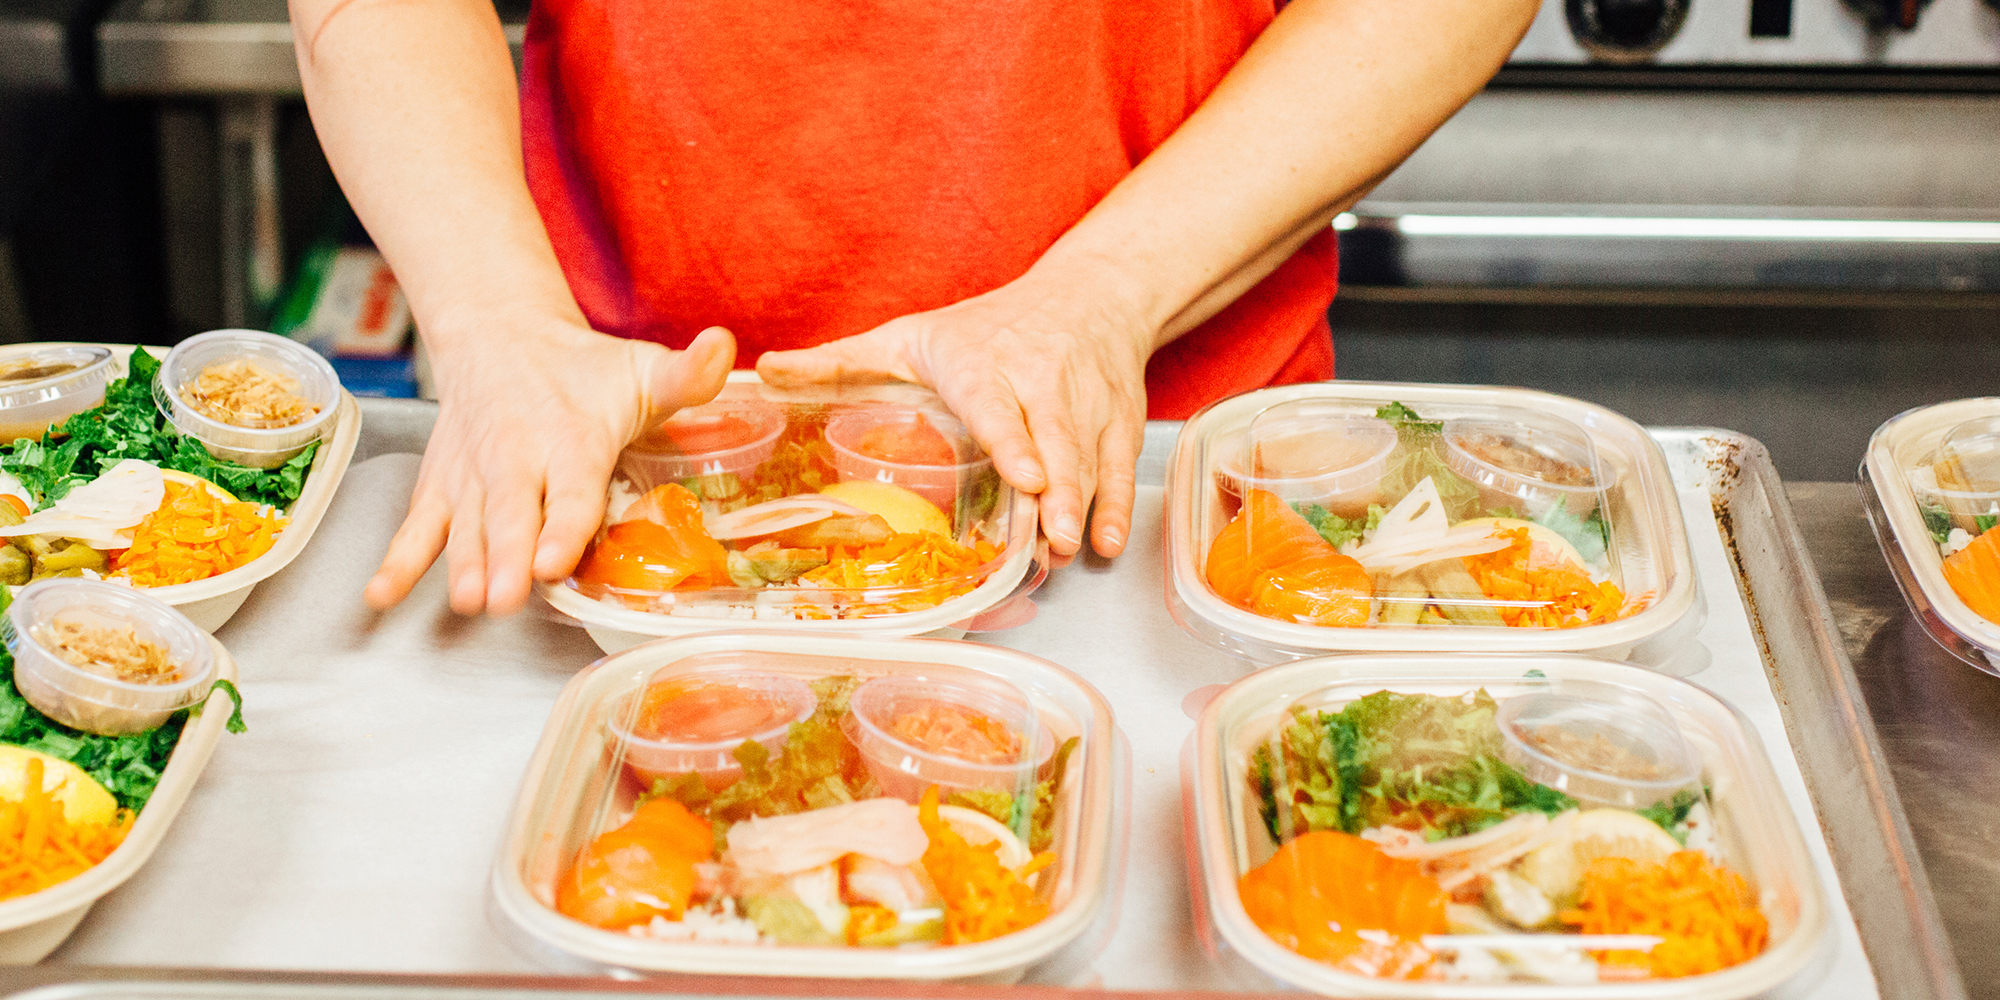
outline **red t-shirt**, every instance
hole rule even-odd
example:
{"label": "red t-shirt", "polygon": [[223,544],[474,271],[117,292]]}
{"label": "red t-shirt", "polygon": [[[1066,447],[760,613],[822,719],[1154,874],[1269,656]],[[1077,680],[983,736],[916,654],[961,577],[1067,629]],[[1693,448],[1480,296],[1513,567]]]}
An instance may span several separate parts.
{"label": "red t-shirt", "polygon": [[[741,366],[766,351],[816,345],[998,287],[1016,277],[1190,114],[1273,17],[1272,0],[1188,0],[1184,3],[858,0],[822,3],[625,0],[536,0],[527,33],[522,109],[527,178],[568,279],[592,325],[606,332],[684,346],[700,329],[721,324],[737,334]],[[1231,307],[1155,354],[1147,371],[1151,417],[1177,418],[1229,393],[1273,383],[1331,378],[1332,346],[1324,315],[1335,289],[1336,244],[1326,231]]]}

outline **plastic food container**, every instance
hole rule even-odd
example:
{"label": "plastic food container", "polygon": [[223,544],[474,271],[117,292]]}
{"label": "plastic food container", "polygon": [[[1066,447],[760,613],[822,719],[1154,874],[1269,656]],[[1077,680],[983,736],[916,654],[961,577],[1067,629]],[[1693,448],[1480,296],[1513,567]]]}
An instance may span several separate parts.
{"label": "plastic food container", "polygon": [[[992,476],[991,464],[961,423],[940,408],[928,412],[914,408],[886,406],[851,410],[835,416],[827,423],[825,438],[833,451],[835,467],[841,479],[871,481],[899,485],[921,496],[950,514],[959,497],[960,484]],[[929,455],[913,454],[912,440],[932,445]],[[897,450],[885,450],[884,443],[904,445]]]}
{"label": "plastic food container", "polygon": [[711,477],[739,477],[747,475],[770,458],[786,425],[784,410],[758,399],[733,395],[709,404],[680,410],[628,447],[621,456],[620,469],[640,492],[666,483]]}
{"label": "plastic food container", "polygon": [[[1331,651],[1564,651],[1628,658],[1672,673],[1706,663],[1695,638],[1704,620],[1677,493],[1658,445],[1636,423],[1590,403],[1529,390],[1464,386],[1331,382],[1257,390],[1213,404],[1185,423],[1173,454],[1166,494],[1169,609],[1181,626],[1210,644],[1263,665]],[[1290,467],[1310,469],[1310,451],[1299,442],[1319,442],[1333,463],[1372,477],[1365,486],[1344,478],[1338,492],[1315,500],[1300,480],[1259,482],[1239,474],[1245,456],[1280,450]],[[1383,453],[1383,426],[1393,439]]]}
{"label": "plastic food container", "polygon": [[[710,634],[651,642],[608,656],[577,675],[560,695],[524,778],[489,885],[501,930],[552,964],[562,961],[577,969],[800,977],[1013,981],[1032,965],[1047,970],[1088,962],[1108,937],[1119,885],[1127,777],[1109,707],[1097,691],[1061,667],[1011,650],[964,642],[738,632]],[[756,944],[727,940],[743,926],[688,929],[711,918],[660,919],[650,926],[685,931],[681,939],[596,927],[557,911],[574,863],[596,837],[627,822],[642,788],[627,765],[632,751],[614,717],[630,709],[633,692],[664,680],[740,676],[746,671],[813,683],[824,702],[790,739],[811,748],[803,758],[777,757],[762,764],[782,771],[845,744],[836,691],[848,691],[879,678],[913,678],[1009,693],[1034,709],[1030,725],[1058,743],[1076,743],[1059,761],[1019,766],[1015,790],[1032,793],[1036,782],[1050,782],[1054,806],[1045,823],[1055,863],[1033,875],[1034,896],[1048,906],[1048,915],[1022,929],[973,944],[860,947],[837,944]],[[1020,829],[973,810],[945,807],[940,817],[971,844],[1016,836]],[[718,885],[764,885],[731,899],[739,914],[761,906],[749,894],[795,892],[765,873],[739,867],[734,854]],[[913,807],[870,790],[857,763],[836,775],[851,794],[899,816]],[[820,834],[771,834],[789,849],[818,850]],[[851,854],[810,858],[801,864],[859,865]],[[1024,856],[1017,846],[998,852],[1004,864]],[[920,909],[899,911],[910,921],[932,919]],[[895,838],[872,834],[853,841],[871,845]],[[788,818],[812,817],[818,808]]]}
{"label": "plastic food container", "polygon": [[101,346],[56,344],[24,344],[0,348],[0,441],[9,442],[22,438],[41,441],[48,427],[103,402],[105,386],[117,371],[112,350]]}
{"label": "plastic food container", "polygon": [[[329,362],[301,342],[253,330],[217,330],[191,337],[174,347],[165,357],[153,390],[161,410],[179,433],[197,439],[215,457],[255,468],[276,468],[328,432],[335,422],[344,393]],[[265,373],[290,382],[314,412],[294,422],[226,422],[197,409],[188,395],[204,371],[242,361]]]}
{"label": "plastic food container", "polygon": [[[869,429],[888,427],[865,449],[900,456],[888,446],[969,447],[935,394],[919,386],[896,384],[787,392],[771,389],[746,372],[733,374],[717,400],[698,409],[712,439],[733,457],[698,475],[661,482],[656,459],[626,452],[612,481],[607,520],[571,579],[537,589],[558,616],[585,627],[606,652],[654,638],[747,626],[879,636],[957,635],[971,619],[1032,589],[1037,537],[1035,502],[1003,483],[983,455],[943,467],[925,467],[922,482],[891,473],[859,475],[843,455],[845,435],[861,427],[848,444],[860,447]],[[699,505],[699,531],[694,530],[689,504]]]}
{"label": "plastic food container", "polygon": [[[100,863],[73,878],[33,894],[0,901],[0,964],[31,964],[42,960],[68,937],[98,899],[117,888],[138,871],[159,846],[201,774],[229,718],[230,700],[225,693],[207,710],[187,722],[155,790],[119,847]],[[235,681],[238,673],[233,660],[220,643],[208,638],[209,654],[214,664],[213,679]]]}
{"label": "plastic food container", "polygon": [[[1375,654],[1321,657],[1260,671],[1224,689],[1204,707],[1183,757],[1184,794],[1196,930],[1212,957],[1252,982],[1278,981],[1323,995],[1470,1000],[1477,998],[1743,998],[1774,990],[1821,960],[1828,918],[1825,898],[1797,825],[1759,741],[1733,708],[1700,688],[1637,666],[1572,655]],[[1452,935],[1419,938],[1433,956],[1455,956],[1455,980],[1375,978],[1306,958],[1268,936],[1252,918],[1239,891],[1239,880],[1278,856],[1274,827],[1293,844],[1308,836],[1283,818],[1268,825],[1252,769],[1283,757],[1283,732],[1301,709],[1313,720],[1384,691],[1449,699],[1469,713],[1481,706],[1474,693],[1485,691],[1496,717],[1518,702],[1533,713],[1559,707],[1573,716],[1586,705],[1600,718],[1640,711],[1671,726],[1695,758],[1704,797],[1693,805],[1684,828],[1689,848],[1704,849],[1747,881],[1769,930],[1765,948],[1747,961],[1702,975],[1600,982],[1591,966],[1548,960],[1528,945],[1565,936],[1559,932],[1537,933],[1526,943],[1509,930],[1510,942],[1458,937],[1481,923],[1503,924],[1494,912],[1522,913],[1523,898],[1492,899],[1501,878],[1482,873],[1492,865],[1474,861],[1475,876],[1462,873],[1447,847],[1373,833],[1368,839],[1421,862],[1441,886],[1457,877],[1459,896],[1490,900],[1448,906]],[[1589,821],[1596,837],[1637,822],[1640,833],[1622,832],[1616,855],[1679,850],[1679,844],[1650,820],[1585,801],[1578,812],[1506,820],[1534,833],[1492,868],[1531,885],[1561,872],[1563,859],[1596,856],[1571,852]],[[1468,963],[1464,953],[1477,948],[1493,961]],[[1263,765],[1282,778],[1284,763]]]}
{"label": "plastic food container", "polygon": [[1992,552],[2000,539],[1989,531],[2000,519],[2000,414],[2000,398],[1988,397],[1948,402],[1909,410],[1888,420],[1874,432],[1858,474],[1863,501],[1876,536],[1897,583],[1918,622],[1946,650],[1984,672],[2000,674],[2000,607],[1985,584],[1995,580]]}
{"label": "plastic food container", "polygon": [[789,727],[810,717],[818,703],[809,685],[795,677],[748,671],[687,677],[661,676],[627,697],[638,704],[616,706],[608,721],[613,736],[625,744],[625,765],[642,785],[691,773],[699,775],[712,788],[721,788],[743,775],[743,766],[733,752],[747,740],[758,743],[772,755],[782,750]]}
{"label": "plastic food container", "polygon": [[[181,613],[139,590],[108,582],[78,578],[41,580],[22,588],[6,610],[5,639],[14,660],[14,682],[27,702],[61,724],[99,735],[123,735],[158,728],[175,712],[207,697],[215,669],[209,638]],[[78,667],[63,656],[58,646],[66,626],[80,629],[100,640],[116,641],[120,633],[163,654],[168,666],[158,682],[129,679],[113,668]]]}

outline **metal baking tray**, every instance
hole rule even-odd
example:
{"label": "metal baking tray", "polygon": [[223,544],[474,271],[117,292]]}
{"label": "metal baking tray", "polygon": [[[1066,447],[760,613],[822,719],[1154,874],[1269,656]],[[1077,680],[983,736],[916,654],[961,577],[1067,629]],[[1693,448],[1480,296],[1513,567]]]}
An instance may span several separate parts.
{"label": "metal baking tray", "polygon": [[[1818,578],[1768,454],[1757,441],[1733,432],[1708,429],[1655,430],[1679,486],[1707,490],[1777,699],[1882,997],[1958,1000],[1967,994],[1871,720]],[[1075,1000],[1105,992],[1031,987],[982,987],[674,977],[640,982],[525,975],[404,975],[114,968],[51,964],[0,971],[0,995],[32,996],[38,1000],[201,1000],[271,996],[296,1000],[370,1000],[393,997],[511,1000],[533,997],[646,994],[848,997],[932,997]],[[357,457],[420,448],[436,411],[429,404],[364,400],[368,432]],[[1176,424],[1153,424],[1140,468],[1141,482],[1158,482]]]}

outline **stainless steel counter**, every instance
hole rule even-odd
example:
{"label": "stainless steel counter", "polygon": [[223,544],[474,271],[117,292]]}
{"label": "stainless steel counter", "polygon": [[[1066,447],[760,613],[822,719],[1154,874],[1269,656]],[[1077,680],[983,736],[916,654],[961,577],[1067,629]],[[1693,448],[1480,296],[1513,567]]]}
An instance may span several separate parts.
{"label": "stainless steel counter", "polygon": [[1992,904],[1994,888],[2000,884],[2000,801],[1993,793],[2000,784],[2000,679],[1981,673],[1942,650],[1912,618],[1867,525],[1854,483],[1793,483],[1786,489],[1798,524],[1810,550],[1872,716],[1969,993],[1972,997],[2000,997],[2000,909]]}

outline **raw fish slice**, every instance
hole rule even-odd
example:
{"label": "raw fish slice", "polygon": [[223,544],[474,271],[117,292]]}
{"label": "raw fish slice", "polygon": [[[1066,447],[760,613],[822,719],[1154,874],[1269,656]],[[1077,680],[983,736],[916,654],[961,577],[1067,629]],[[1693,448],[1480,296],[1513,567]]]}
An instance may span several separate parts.
{"label": "raw fish slice", "polygon": [[1943,569],[1946,580],[1956,594],[1977,614],[1991,622],[2000,623],[2000,528],[1987,530],[1944,561]]}
{"label": "raw fish slice", "polygon": [[696,589],[730,584],[726,549],[703,530],[699,503],[693,494],[678,484],[666,484],[651,491],[628,510],[635,515],[608,528],[604,538],[589,548],[573,576],[579,584],[642,592],[663,592],[678,588]]}
{"label": "raw fish slice", "polygon": [[1249,609],[1255,600],[1258,581],[1265,573],[1312,556],[1333,555],[1338,553],[1306,520],[1275,495],[1267,491],[1252,488],[1237,516],[1219,533],[1211,547],[1205,567],[1208,582],[1217,595],[1235,605]]}
{"label": "raw fish slice", "polygon": [[1357,627],[1369,623],[1372,583],[1368,574],[1356,560],[1330,551],[1310,556],[1266,572],[1256,579],[1251,611],[1279,620],[1333,627]]}

